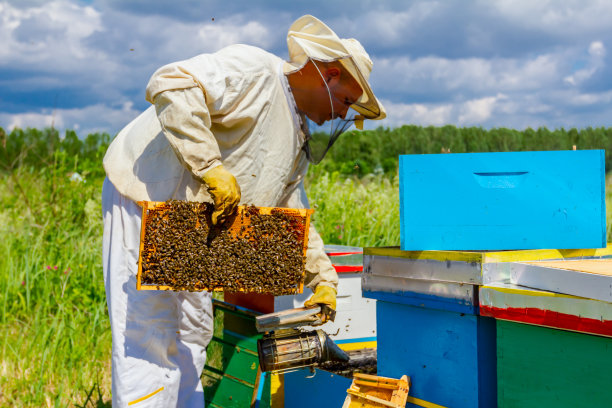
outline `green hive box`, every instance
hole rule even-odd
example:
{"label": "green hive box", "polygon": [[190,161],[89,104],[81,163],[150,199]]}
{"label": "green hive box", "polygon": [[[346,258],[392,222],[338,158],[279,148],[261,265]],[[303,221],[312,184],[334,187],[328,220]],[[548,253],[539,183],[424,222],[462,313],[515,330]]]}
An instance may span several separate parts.
{"label": "green hive box", "polygon": [[271,402],[269,375],[260,388],[260,383],[262,379],[257,351],[257,340],[263,336],[255,330],[255,322],[256,312],[213,299],[214,335],[207,349],[207,360],[202,375],[206,407],[215,408],[237,408],[250,407],[257,403],[259,408],[270,408]]}
{"label": "green hive box", "polygon": [[501,320],[497,320],[497,353],[498,407],[542,408],[549,407],[612,407],[612,338],[585,334]]}

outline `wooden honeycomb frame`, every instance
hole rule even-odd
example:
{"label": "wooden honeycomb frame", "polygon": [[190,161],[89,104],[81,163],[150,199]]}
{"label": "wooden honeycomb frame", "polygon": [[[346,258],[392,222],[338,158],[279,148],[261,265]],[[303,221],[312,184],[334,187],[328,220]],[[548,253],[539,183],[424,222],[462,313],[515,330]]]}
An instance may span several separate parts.
{"label": "wooden honeycomb frame", "polygon": [[[137,290],[182,290],[184,289],[165,285],[152,285],[142,283],[143,265],[143,253],[146,257],[144,246],[147,221],[151,212],[166,212],[171,210],[170,204],[166,202],[141,201],[137,203],[142,207],[142,217],[137,279]],[[310,209],[301,209],[274,207],[256,207],[260,214],[267,215],[277,211],[281,212],[291,217],[296,217],[303,221],[301,224],[304,228],[299,231],[300,235],[296,237],[303,247],[303,261],[305,266],[307,246],[308,248],[308,238],[310,223],[310,218],[314,210]],[[247,228],[250,224],[250,217],[244,215],[247,210],[248,206],[238,206],[236,216],[229,220],[231,223],[226,227],[232,235],[236,236],[243,226]],[[304,270],[295,293],[302,293],[305,274]],[[212,288],[198,289],[200,290],[219,291],[223,291],[223,288],[216,287]],[[243,288],[239,288],[238,291],[243,292],[248,292]]]}

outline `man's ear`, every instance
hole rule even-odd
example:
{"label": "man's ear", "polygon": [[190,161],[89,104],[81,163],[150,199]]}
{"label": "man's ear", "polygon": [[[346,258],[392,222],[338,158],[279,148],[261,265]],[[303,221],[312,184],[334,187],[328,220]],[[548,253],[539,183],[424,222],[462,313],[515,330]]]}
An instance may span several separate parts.
{"label": "man's ear", "polygon": [[325,77],[329,87],[337,84],[339,82],[340,76],[340,71],[341,70],[336,67],[330,67],[325,70]]}

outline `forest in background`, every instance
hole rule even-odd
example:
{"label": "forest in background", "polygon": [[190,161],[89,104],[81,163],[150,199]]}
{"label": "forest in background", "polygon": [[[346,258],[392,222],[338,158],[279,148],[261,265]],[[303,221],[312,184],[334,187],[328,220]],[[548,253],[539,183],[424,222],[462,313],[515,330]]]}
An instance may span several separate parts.
{"label": "forest in background", "polygon": [[[479,127],[457,127],[450,125],[440,127],[406,125],[396,128],[380,128],[362,131],[352,130],[342,135],[319,165],[311,167],[310,172],[316,174],[323,172],[359,177],[371,174],[396,175],[399,155],[408,154],[526,151],[534,151],[583,149],[606,149],[606,170],[612,167],[612,128],[559,129],[551,130],[545,128],[518,130],[503,128],[484,129]],[[112,137],[105,133],[95,133],[84,136],[70,130],[61,135],[55,129],[14,129],[9,134],[0,127],[0,171],[7,171],[22,166],[35,168],[51,162],[59,154],[76,172],[88,174],[95,177],[103,175],[101,160]]]}

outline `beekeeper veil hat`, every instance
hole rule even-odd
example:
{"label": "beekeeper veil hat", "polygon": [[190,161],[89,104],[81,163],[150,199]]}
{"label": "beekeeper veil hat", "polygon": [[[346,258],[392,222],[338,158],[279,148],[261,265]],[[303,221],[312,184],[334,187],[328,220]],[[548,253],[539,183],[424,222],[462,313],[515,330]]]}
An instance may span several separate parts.
{"label": "beekeeper veil hat", "polygon": [[377,120],[384,119],[386,115],[384,108],[374,95],[368,81],[372,68],[372,62],[362,45],[355,39],[341,39],[325,24],[313,16],[305,15],[294,22],[289,29],[287,39],[289,54],[289,61],[284,64],[284,73],[289,74],[300,69],[311,59],[326,62],[338,60],[347,71],[359,84],[363,92],[361,96],[351,107],[366,118]]}

